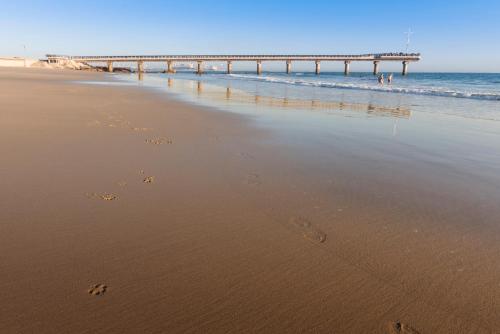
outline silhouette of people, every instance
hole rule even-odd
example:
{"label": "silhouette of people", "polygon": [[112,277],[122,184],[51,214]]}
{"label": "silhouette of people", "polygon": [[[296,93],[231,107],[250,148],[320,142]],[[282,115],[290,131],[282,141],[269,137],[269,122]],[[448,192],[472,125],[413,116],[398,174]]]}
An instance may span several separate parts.
{"label": "silhouette of people", "polygon": [[387,80],[389,84],[391,84],[393,79],[393,73],[390,73],[388,76]]}

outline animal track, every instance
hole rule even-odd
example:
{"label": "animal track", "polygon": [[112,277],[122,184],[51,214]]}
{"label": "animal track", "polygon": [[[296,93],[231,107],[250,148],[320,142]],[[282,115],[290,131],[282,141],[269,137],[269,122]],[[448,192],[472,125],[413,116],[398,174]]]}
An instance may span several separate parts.
{"label": "animal track", "polygon": [[108,127],[116,128],[118,127],[123,128],[127,128],[131,126],[131,122],[123,119],[121,116],[117,117],[111,115],[107,117],[109,121],[107,124]]}
{"label": "animal track", "polygon": [[85,196],[89,199],[99,198],[106,201],[110,201],[118,199],[118,196],[114,194],[100,194],[96,193],[92,192],[94,193],[85,193]]}
{"label": "animal track", "polygon": [[101,295],[101,296],[106,292],[107,288],[107,286],[103,284],[97,284],[92,286],[87,290],[90,295],[97,296]]}
{"label": "animal track", "polygon": [[104,194],[99,197],[103,200],[110,201],[114,200],[118,198],[116,195],[112,194]]}
{"label": "animal track", "polygon": [[[100,127],[119,128],[127,128],[131,126],[131,122],[122,119],[110,117],[108,117],[108,121],[103,121],[95,120],[87,123],[88,126],[95,127]],[[130,128],[133,129],[139,129],[136,131],[146,131],[145,128]]]}
{"label": "animal track", "polygon": [[289,222],[292,228],[300,232],[303,236],[303,237],[312,242],[317,243],[322,243],[326,241],[326,233],[325,233],[311,224],[309,221],[304,218],[300,217],[292,217]]}
{"label": "animal track", "polygon": [[157,137],[159,138],[147,139],[145,141],[146,143],[151,144],[157,145],[166,144],[171,144],[174,142],[170,139],[169,139],[162,137]]}
{"label": "animal track", "polygon": [[144,132],[152,130],[150,128],[142,127],[132,127],[131,130],[139,132]]}
{"label": "animal track", "polygon": [[388,325],[388,334],[420,334],[419,332],[410,326],[406,324],[405,324],[398,321],[394,322],[390,322]]}
{"label": "animal track", "polygon": [[144,178],[143,181],[145,183],[153,183],[154,181],[154,176],[148,176]]}

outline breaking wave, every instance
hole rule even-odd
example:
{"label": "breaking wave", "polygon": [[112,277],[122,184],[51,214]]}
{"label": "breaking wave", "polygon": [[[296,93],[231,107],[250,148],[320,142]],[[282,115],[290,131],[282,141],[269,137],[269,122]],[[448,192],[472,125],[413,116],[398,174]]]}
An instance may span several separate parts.
{"label": "breaking wave", "polygon": [[406,87],[393,85],[382,86],[366,83],[315,81],[301,79],[275,77],[271,76],[261,76],[242,74],[231,74],[230,77],[236,79],[286,84],[300,86],[305,86],[329,88],[359,90],[394,93],[420,95],[437,96],[459,98],[464,98],[481,100],[500,101],[500,93],[471,91],[460,90],[443,87],[424,87],[410,86]]}

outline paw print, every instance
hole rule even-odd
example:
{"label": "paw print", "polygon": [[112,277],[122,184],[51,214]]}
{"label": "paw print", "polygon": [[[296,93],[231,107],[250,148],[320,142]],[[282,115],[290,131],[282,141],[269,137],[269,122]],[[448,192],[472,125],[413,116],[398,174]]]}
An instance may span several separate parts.
{"label": "paw print", "polygon": [[92,286],[88,289],[88,293],[91,295],[95,296],[102,295],[106,292],[107,288],[107,286],[103,284],[97,284]]}
{"label": "paw print", "polygon": [[154,176],[148,176],[142,180],[144,181],[142,182],[147,183],[153,183],[154,181]]}
{"label": "paw print", "polygon": [[116,195],[112,194],[104,194],[100,196],[101,199],[107,201],[112,201],[118,198]]}

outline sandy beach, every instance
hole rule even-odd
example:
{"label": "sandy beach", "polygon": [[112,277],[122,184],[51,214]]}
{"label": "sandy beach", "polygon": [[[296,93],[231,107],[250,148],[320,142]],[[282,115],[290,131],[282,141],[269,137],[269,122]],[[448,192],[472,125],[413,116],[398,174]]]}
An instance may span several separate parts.
{"label": "sandy beach", "polygon": [[[123,85],[87,85],[80,81],[114,81],[111,75],[81,71],[5,68],[0,69],[0,279],[0,333],[499,333],[500,267],[499,185],[497,172],[475,162],[454,164],[399,142],[388,143],[365,138],[347,130],[326,137],[274,132],[271,128],[257,125],[253,117],[188,104],[160,91]],[[462,158],[462,153],[450,146],[441,148]]]}

